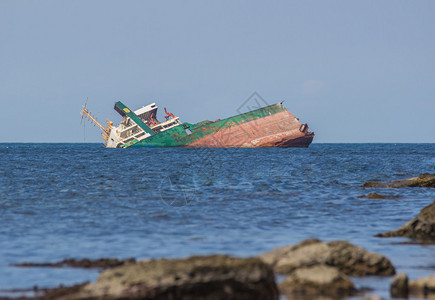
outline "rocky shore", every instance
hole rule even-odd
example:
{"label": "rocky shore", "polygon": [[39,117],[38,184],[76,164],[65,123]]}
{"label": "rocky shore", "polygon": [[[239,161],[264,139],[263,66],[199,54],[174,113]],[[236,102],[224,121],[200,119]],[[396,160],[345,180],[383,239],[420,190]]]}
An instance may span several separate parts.
{"label": "rocky shore", "polygon": [[[35,296],[29,299],[58,299],[62,300],[93,299],[265,299],[277,299],[282,295],[289,299],[340,299],[350,296],[363,295],[365,291],[357,289],[352,281],[351,276],[393,276],[396,270],[389,259],[377,253],[371,252],[345,241],[323,242],[317,239],[308,239],[297,244],[274,249],[254,258],[238,258],[225,255],[195,256],[184,259],[166,259],[135,261],[131,259],[118,261],[118,266],[106,264],[98,279],[94,282],[67,287],[62,287],[51,289],[34,289]],[[398,298],[435,296],[435,276],[409,281],[405,273],[394,276],[390,289],[392,297]],[[89,261],[85,266],[92,265],[97,268],[101,268],[101,260]],[[62,262],[43,265],[49,267],[59,267]],[[276,281],[276,275],[286,276],[280,283]],[[40,266],[41,264],[26,264],[15,265],[17,266]]]}
{"label": "rocky shore", "polygon": [[[388,258],[380,254],[368,251],[346,241],[333,241],[325,242],[314,238],[305,240],[297,244],[273,249],[253,258],[239,258],[226,255],[194,256],[183,259],[162,259],[137,261],[133,259],[120,260],[107,258],[96,260],[80,259],[82,260],[68,259],[54,263],[26,263],[16,264],[17,267],[62,267],[99,268],[103,270],[95,282],[51,289],[34,289],[35,295],[32,299],[58,299],[62,300],[83,299],[261,299],[277,299],[283,296],[289,299],[340,299],[351,296],[364,296],[364,290],[358,290],[353,282],[351,277],[377,276],[392,277],[390,293],[392,298],[405,299],[409,297],[435,299],[435,275],[409,281],[407,274],[402,273],[395,276],[396,269]],[[435,242],[435,201],[421,210],[420,214],[405,224],[397,230],[378,234],[377,237],[386,237],[401,236],[423,241]],[[410,179],[385,183],[366,183],[364,187],[392,188],[405,187],[434,187],[435,175],[425,174]],[[370,193],[368,199],[389,199],[379,194]]]}
{"label": "rocky shore", "polygon": [[[256,258],[237,258],[224,255],[204,256],[195,256],[184,259],[166,259],[139,261],[129,260],[118,266],[113,266],[103,271],[95,282],[71,287],[37,291],[36,299],[278,299],[279,295],[285,295],[289,299],[310,299],[322,296],[326,299],[335,299],[357,294],[358,290],[348,276],[391,276],[396,272],[389,259],[379,254],[367,251],[346,241],[323,242],[317,239],[309,239],[298,244],[275,249],[265,253]],[[278,285],[275,279],[276,274],[282,274],[287,277]],[[101,263],[90,261],[91,266],[99,267]],[[58,266],[62,263],[46,264],[51,267]],[[22,264],[18,266],[31,266],[35,264]]]}

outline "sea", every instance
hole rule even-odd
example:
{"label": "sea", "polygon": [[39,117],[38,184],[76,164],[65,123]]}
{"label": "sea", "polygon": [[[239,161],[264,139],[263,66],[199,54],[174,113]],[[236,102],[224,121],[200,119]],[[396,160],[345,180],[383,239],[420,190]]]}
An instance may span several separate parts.
{"label": "sea", "polygon": [[[308,148],[217,149],[155,148],[106,149],[100,144],[1,143],[0,150],[0,296],[15,296],[27,293],[35,286],[40,288],[72,285],[97,279],[100,271],[70,268],[17,267],[13,264],[28,262],[36,263],[55,262],[68,258],[82,259],[115,258],[182,258],[194,255],[225,254],[240,257],[253,257],[277,247],[295,244],[310,238],[318,238],[324,241],[344,240],[390,258],[398,273],[406,273],[412,279],[435,274],[435,245],[420,244],[406,238],[377,238],[376,234],[396,229],[417,215],[420,210],[435,201],[435,188],[378,189],[361,187],[366,181],[385,181],[415,177],[422,173],[435,173],[435,144],[330,144],[314,143]],[[392,277],[369,276],[364,278],[352,278],[357,287],[372,289],[368,293],[389,299],[389,285]],[[359,198],[372,192],[399,197],[391,199],[375,199]]]}

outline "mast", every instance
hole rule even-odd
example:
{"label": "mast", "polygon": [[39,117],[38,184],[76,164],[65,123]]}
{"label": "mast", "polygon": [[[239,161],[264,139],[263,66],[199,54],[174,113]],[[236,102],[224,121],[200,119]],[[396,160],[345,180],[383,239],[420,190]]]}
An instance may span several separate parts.
{"label": "mast", "polygon": [[103,131],[102,136],[105,141],[107,141],[109,137],[110,133],[110,130],[113,123],[112,121],[106,121],[107,123],[107,128],[105,128],[95,119],[87,109],[86,107],[88,99],[86,99],[86,101],[81,112],[81,117],[82,115],[81,121],[82,123],[83,118],[86,117],[95,125],[96,125]]}

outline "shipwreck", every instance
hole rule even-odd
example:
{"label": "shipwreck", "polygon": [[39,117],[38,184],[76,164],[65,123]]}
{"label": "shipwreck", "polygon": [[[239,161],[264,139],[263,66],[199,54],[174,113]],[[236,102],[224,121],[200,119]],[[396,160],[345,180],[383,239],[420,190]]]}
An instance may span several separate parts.
{"label": "shipwreck", "polygon": [[194,124],[180,121],[179,117],[165,110],[165,120],[161,122],[157,119],[157,104],[153,103],[133,111],[119,101],[115,103],[114,109],[121,115],[122,120],[117,127],[112,121],[108,121],[106,126],[101,125],[90,113],[85,104],[81,112],[82,116],[88,118],[103,131],[102,135],[106,147],[111,148],[144,147],[211,147],[218,148],[241,147],[247,148],[268,147],[309,147],[314,137],[314,133],[310,132],[307,124],[303,124],[283,106],[283,102],[257,109],[231,117],[214,121],[205,120]]}

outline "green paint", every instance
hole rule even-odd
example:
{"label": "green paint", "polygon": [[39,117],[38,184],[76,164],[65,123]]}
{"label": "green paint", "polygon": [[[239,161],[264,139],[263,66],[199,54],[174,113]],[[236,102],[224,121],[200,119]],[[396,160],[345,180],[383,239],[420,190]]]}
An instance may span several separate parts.
{"label": "green paint", "polygon": [[[195,124],[191,124],[186,122],[182,124],[162,132],[153,135],[141,141],[134,140],[126,144],[125,147],[182,147],[217,132],[219,130],[236,126],[274,114],[286,110],[282,104],[278,103],[270,106],[265,107],[246,113],[213,122],[207,121],[202,121]],[[189,129],[192,134],[188,134],[185,129]],[[217,140],[217,148],[219,146]]]}
{"label": "green paint", "polygon": [[[133,122],[134,122],[141,128],[152,136],[156,134],[153,130],[142,121],[137,115],[121,102],[119,100],[115,105],[115,109],[118,108],[118,112],[122,115],[124,114],[131,118]],[[129,144],[132,142],[128,143]]]}

